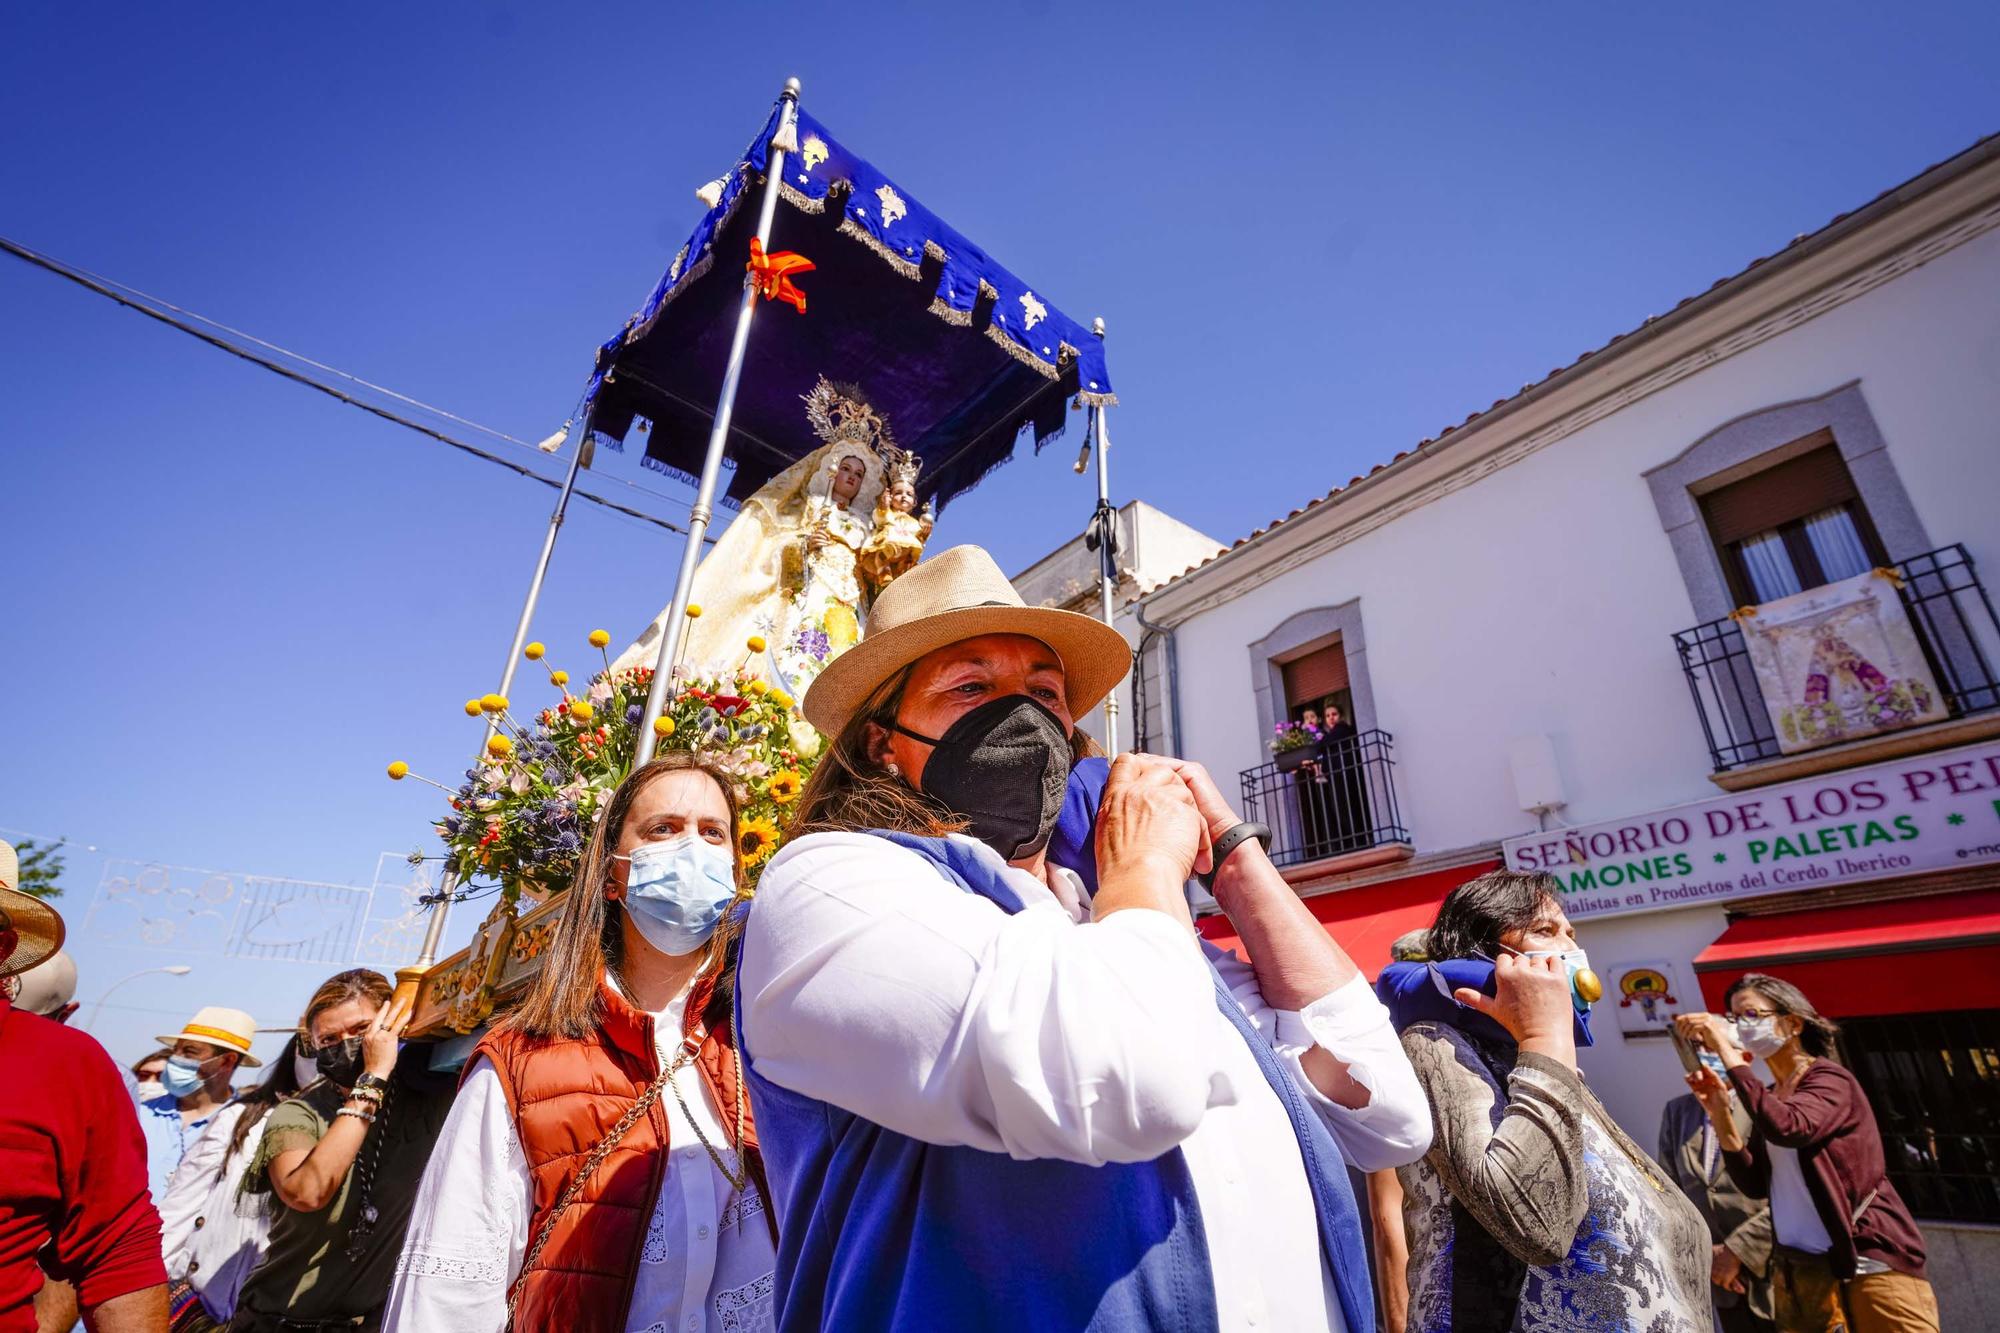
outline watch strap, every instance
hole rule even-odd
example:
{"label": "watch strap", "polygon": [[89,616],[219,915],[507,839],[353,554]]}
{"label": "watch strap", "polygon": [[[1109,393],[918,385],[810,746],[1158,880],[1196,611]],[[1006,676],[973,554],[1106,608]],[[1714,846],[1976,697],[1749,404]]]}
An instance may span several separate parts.
{"label": "watch strap", "polygon": [[1245,821],[1237,823],[1211,845],[1211,871],[1197,876],[1205,891],[1212,894],[1215,881],[1228,857],[1243,843],[1254,838],[1268,851],[1272,838],[1272,831],[1265,824]]}

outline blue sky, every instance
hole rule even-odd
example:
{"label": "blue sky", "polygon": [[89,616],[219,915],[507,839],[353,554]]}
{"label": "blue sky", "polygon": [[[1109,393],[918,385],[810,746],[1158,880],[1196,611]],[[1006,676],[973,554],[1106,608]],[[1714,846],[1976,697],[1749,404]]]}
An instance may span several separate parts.
{"label": "blue sky", "polygon": [[[700,210],[691,191],[731,162],[790,73],[821,120],[1075,316],[1109,321],[1117,498],[1142,497],[1228,542],[2000,128],[2000,12],[1988,5],[1775,4],[1755,7],[1158,5],[545,6],[494,2],[424,5],[19,7],[0,46],[0,233],[527,439],[553,430],[574,402],[593,348],[642,300]],[[198,1003],[238,1003],[272,1026],[288,1023],[326,967],[159,954],[90,940],[80,926],[107,856],[365,884],[381,851],[427,844],[437,793],[381,776],[393,757],[442,778],[460,771],[479,736],[458,705],[493,685],[549,506],[549,492],[246,366],[11,260],[0,260],[0,382],[9,558],[0,577],[10,753],[0,785],[0,828],[75,838],[65,899],[87,1002],[118,976],[168,960],[196,968],[121,988],[97,1030],[120,1057]],[[679,548],[667,533],[581,506],[565,529],[535,632],[579,670],[589,628],[636,632],[665,601]],[[1079,531],[1094,499],[1069,441],[1004,468],[948,512],[938,540],[982,542],[1015,570]],[[596,484],[640,481],[652,512],[684,517],[686,489],[610,455]]]}

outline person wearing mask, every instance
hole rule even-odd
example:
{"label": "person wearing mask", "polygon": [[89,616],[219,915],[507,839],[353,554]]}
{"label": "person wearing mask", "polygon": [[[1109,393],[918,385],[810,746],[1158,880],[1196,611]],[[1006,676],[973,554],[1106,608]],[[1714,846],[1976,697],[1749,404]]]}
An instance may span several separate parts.
{"label": "person wearing mask", "polygon": [[500,1333],[501,1329],[770,1330],[777,1231],[769,1207],[730,1022],[728,910],[743,890],[733,778],[692,753],[669,752],[627,778],[613,794],[588,846],[549,952],[523,1005],[481,1040],[424,1178],[384,1324],[391,1333]]}
{"label": "person wearing mask", "polygon": [[317,1333],[344,1330],[372,1333],[378,1328],[423,1168],[451,1103],[452,1079],[429,1072],[428,1046],[400,1047],[408,1015],[391,1006],[391,983],[376,971],[354,968],[325,981],[307,1005],[305,1026],[320,1079],[269,1113],[261,1140],[246,1170],[244,1190],[276,1198],[265,1255],[241,1285],[230,1333]]}
{"label": "person wearing mask", "polygon": [[[54,1021],[14,1009],[6,983],[58,952],[64,937],[63,919],[44,902],[19,890],[18,860],[12,846],[0,841],[0,1183],[0,1333],[34,1333],[39,1328],[68,1328],[78,1309],[95,1333],[165,1333],[167,1305],[158,1216],[147,1192],[146,1149],[121,1072],[93,1039]],[[38,1312],[37,1301],[46,1288],[54,1288],[60,1304]]]}
{"label": "person wearing mask", "polygon": [[1767,1276],[1773,1238],[1770,1211],[1762,1199],[1750,1197],[1730,1178],[1717,1134],[1693,1092],[1668,1101],[1662,1115],[1656,1159],[1702,1214],[1713,1242],[1711,1276],[1721,1333],[1773,1333],[1771,1293]]}
{"label": "person wearing mask", "polygon": [[[1768,1199],[1776,1242],[1770,1268],[1775,1320],[1786,1333],[1841,1329],[1857,1333],[1936,1333],[1939,1317],[1935,1295],[1927,1279],[1925,1243],[1908,1209],[1889,1179],[1880,1131],[1860,1082],[1835,1056],[1836,1025],[1822,1016],[1796,986],[1777,977],[1749,972],[1732,984],[1725,997],[1730,1020],[1711,1014],[1682,1014],[1675,1019],[1684,1036],[1722,1059],[1728,1082],[1705,1067],[1687,1078],[1718,1134],[1731,1177],[1749,1194]],[[1751,1129],[1746,1140],[1728,1112],[1727,1091],[1733,1090],[1749,1114]],[[1752,1056],[1765,1060],[1776,1083],[1767,1087],[1752,1071]]]}
{"label": "person wearing mask", "polygon": [[1409,1250],[1409,1330],[1418,1331],[1646,1329],[1650,1333],[1710,1333],[1710,1245],[1702,1217],[1589,1091],[1577,1069],[1576,1048],[1590,1043],[1589,1006],[1601,993],[1550,876],[1498,869],[1449,892],[1427,936],[1427,962],[1391,963],[1378,980],[1432,1109],[1435,1133],[1427,1156],[1402,1171]]}
{"label": "person wearing mask", "polygon": [[[766,868],[746,916],[738,978],[741,1054],[780,1222],[775,1311],[780,1328],[1130,1329],[1241,1326],[1368,1331],[1375,1325],[1369,1268],[1343,1158],[1369,1169],[1420,1155],[1429,1117],[1382,1009],[1355,968],[1268,861],[1261,827],[1241,823],[1199,765],[1126,753],[1111,763],[1095,818],[1095,889],[1046,855],[1086,741],[1074,725],[1119,682],[1132,659],[1119,633],[1085,615],[1027,606],[984,550],[960,546],[913,567],[879,595],[860,643],[833,660],[805,694],[805,716],[828,740],[782,849]],[[1191,925],[1184,883],[1205,874],[1254,963],[1207,954]]]}
{"label": "person wearing mask", "polygon": [[11,979],[13,1005],[18,1011],[39,1015],[57,1023],[67,1023],[80,1007],[74,998],[77,986],[77,970],[74,962],[67,953],[59,951],[42,962]]}
{"label": "person wearing mask", "polygon": [[242,1187],[273,1109],[319,1079],[315,1061],[305,1054],[306,1040],[295,1032],[260,1083],[243,1092],[218,1113],[209,1128],[188,1151],[159,1203],[175,1333],[192,1333],[201,1328],[227,1326],[243,1282],[264,1255],[271,1219],[271,1196],[247,1194]]}
{"label": "person wearing mask", "polygon": [[143,1102],[159,1097],[165,1091],[160,1080],[172,1052],[165,1048],[158,1048],[127,1067],[131,1080],[130,1086],[135,1100]]}
{"label": "person wearing mask", "polygon": [[241,1010],[210,1005],[201,1009],[179,1034],[158,1037],[170,1054],[160,1076],[162,1092],[156,1097],[138,1100],[139,1118],[147,1140],[151,1195],[157,1201],[165,1198],[175,1171],[190,1148],[199,1140],[233,1096],[232,1080],[239,1067],[256,1068],[263,1063],[249,1052],[256,1027],[251,1015]]}

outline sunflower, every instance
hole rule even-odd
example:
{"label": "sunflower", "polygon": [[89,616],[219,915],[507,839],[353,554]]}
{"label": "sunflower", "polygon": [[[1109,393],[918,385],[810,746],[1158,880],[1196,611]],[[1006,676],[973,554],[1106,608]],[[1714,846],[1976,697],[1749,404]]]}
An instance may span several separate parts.
{"label": "sunflower", "polygon": [[780,805],[788,804],[798,797],[802,789],[803,781],[799,773],[794,770],[783,770],[771,777],[767,783],[766,791],[771,800]]}
{"label": "sunflower", "polygon": [[756,866],[770,856],[775,849],[779,836],[778,830],[773,820],[763,817],[740,820],[738,831],[739,849],[746,866]]}

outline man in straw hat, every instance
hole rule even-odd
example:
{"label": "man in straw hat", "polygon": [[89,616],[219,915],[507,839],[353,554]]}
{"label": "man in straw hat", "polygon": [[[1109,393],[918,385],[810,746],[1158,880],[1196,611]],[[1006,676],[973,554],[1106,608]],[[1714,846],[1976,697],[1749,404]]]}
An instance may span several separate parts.
{"label": "man in straw hat", "polygon": [[252,1016],[243,1010],[209,1005],[199,1010],[179,1033],[158,1036],[159,1043],[170,1055],[161,1076],[162,1092],[156,1097],[139,1100],[140,1118],[147,1140],[152,1192],[156,1200],[165,1197],[167,1186],[183,1157],[233,1097],[232,1080],[239,1067],[255,1068],[263,1063],[249,1052],[256,1029]]}
{"label": "man in straw hat", "polygon": [[[781,1226],[778,1326],[896,1329],[1373,1329],[1369,1266],[1344,1159],[1367,1171],[1414,1161],[1429,1147],[1430,1114],[1383,1010],[1354,966],[1277,874],[1260,845],[1269,831],[1241,822],[1200,765],[1131,753],[1115,758],[1097,806],[1095,888],[1050,857],[1049,839],[1088,741],[1073,726],[1125,676],[1131,652],[1115,630],[1080,614],[1026,607],[984,550],[960,546],[906,572],[875,602],[864,639],[825,668],[803,700],[807,719],[829,739],[785,847],[765,871],[745,926],[737,990],[744,1065]],[[1255,964],[1203,947],[1191,923],[1184,884],[1197,873],[1210,885]]]}
{"label": "man in straw hat", "polygon": [[31,1333],[38,1325],[34,1304],[46,1277],[73,1285],[76,1299],[97,1333],[164,1333],[167,1314],[160,1222],[146,1189],[145,1149],[120,1072],[94,1039],[54,1022],[13,1008],[11,979],[58,953],[64,936],[63,923],[53,908],[18,890],[18,859],[12,846],[0,841],[0,984],[0,1024],[0,1333]]}

